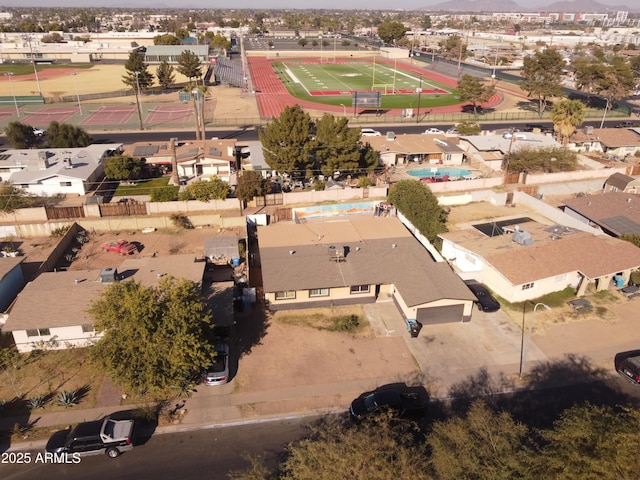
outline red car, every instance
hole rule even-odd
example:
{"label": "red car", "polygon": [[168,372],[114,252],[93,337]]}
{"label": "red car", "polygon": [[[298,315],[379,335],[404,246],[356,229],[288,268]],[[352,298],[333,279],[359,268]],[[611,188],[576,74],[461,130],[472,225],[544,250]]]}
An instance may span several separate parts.
{"label": "red car", "polygon": [[101,249],[106,252],[112,252],[117,253],[121,255],[130,255],[138,253],[138,249],[136,245],[125,240],[119,240],[105,243],[101,245]]}

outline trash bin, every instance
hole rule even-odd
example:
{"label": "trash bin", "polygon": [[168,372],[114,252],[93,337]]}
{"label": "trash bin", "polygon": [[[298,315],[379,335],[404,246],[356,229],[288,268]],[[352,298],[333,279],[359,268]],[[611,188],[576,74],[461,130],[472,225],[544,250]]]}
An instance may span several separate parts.
{"label": "trash bin", "polygon": [[407,319],[408,329],[410,333],[411,338],[417,338],[422,328],[422,324],[413,319]]}
{"label": "trash bin", "polygon": [[614,278],[613,278],[616,285],[616,289],[617,287],[618,289],[624,287],[625,281],[624,277],[619,275],[615,275]]}

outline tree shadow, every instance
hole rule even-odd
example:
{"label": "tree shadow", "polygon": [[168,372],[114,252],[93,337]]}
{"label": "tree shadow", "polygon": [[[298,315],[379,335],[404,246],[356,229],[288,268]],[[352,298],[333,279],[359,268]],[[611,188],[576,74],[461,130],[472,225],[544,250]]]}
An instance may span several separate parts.
{"label": "tree shadow", "polygon": [[29,421],[31,412],[27,406],[27,401],[23,398],[14,397],[11,401],[5,402],[0,405],[0,452],[6,452],[11,446],[12,435],[18,431],[26,431],[35,427],[38,420]]}
{"label": "tree shadow", "polygon": [[532,101],[519,101],[516,106],[521,110],[529,112],[533,112],[538,113],[539,107],[537,103]]}

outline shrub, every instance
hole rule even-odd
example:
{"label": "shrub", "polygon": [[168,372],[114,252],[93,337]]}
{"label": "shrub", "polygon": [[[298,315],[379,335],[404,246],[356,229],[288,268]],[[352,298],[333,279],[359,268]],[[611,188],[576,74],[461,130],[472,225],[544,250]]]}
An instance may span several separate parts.
{"label": "shrub", "polygon": [[178,200],[178,194],[179,188],[174,186],[166,186],[162,187],[159,187],[151,191],[150,200],[152,202],[167,202],[174,201]]}
{"label": "shrub", "polygon": [[339,316],[332,319],[333,326],[332,330],[343,332],[353,332],[357,331],[361,324],[360,319],[357,315],[346,315],[344,316]]}
{"label": "shrub", "polygon": [[77,392],[71,391],[67,391],[65,390],[60,393],[57,398],[56,404],[59,406],[66,406],[64,407],[74,406],[78,404],[78,397]]}
{"label": "shrub", "polygon": [[59,227],[51,231],[50,236],[51,237],[56,238],[63,237],[70,228],[71,228],[70,225],[66,225]]}
{"label": "shrub", "polygon": [[46,399],[42,396],[36,396],[28,399],[27,404],[29,408],[33,410],[35,409],[44,408],[44,407],[46,403]]}
{"label": "shrub", "polygon": [[179,213],[175,213],[170,216],[170,219],[175,227],[179,228],[188,229],[193,229],[194,227],[190,220],[186,215]]}

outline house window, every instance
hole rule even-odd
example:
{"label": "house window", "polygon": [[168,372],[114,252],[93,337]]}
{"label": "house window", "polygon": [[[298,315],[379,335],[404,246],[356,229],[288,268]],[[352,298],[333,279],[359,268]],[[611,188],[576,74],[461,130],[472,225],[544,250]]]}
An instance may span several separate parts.
{"label": "house window", "polygon": [[357,285],[355,286],[351,286],[350,289],[350,293],[353,294],[367,293],[371,290],[369,285]]}
{"label": "house window", "polygon": [[555,278],[555,282],[562,282],[566,280],[567,276],[566,272],[565,274],[557,275]]}
{"label": "house window", "polygon": [[50,329],[48,328],[41,328],[39,329],[28,329],[26,332],[28,337],[45,336],[49,336],[50,334]]}
{"label": "house window", "polygon": [[95,328],[93,324],[83,324],[82,327],[82,332],[85,333],[91,333],[95,332]]}
{"label": "house window", "polygon": [[525,290],[533,288],[534,284],[532,281],[531,283],[523,284],[522,286],[522,290]]}
{"label": "house window", "polygon": [[65,182],[60,182],[60,186],[63,187],[71,187],[72,185],[73,184],[69,181],[63,181]]}
{"label": "house window", "polygon": [[327,288],[322,288],[318,289],[310,289],[309,292],[309,296],[312,297],[322,297],[329,296],[329,291],[331,291]]}
{"label": "house window", "polygon": [[295,291],[278,291],[280,292],[275,292],[275,299],[278,300],[286,300],[295,299],[296,295]]}

